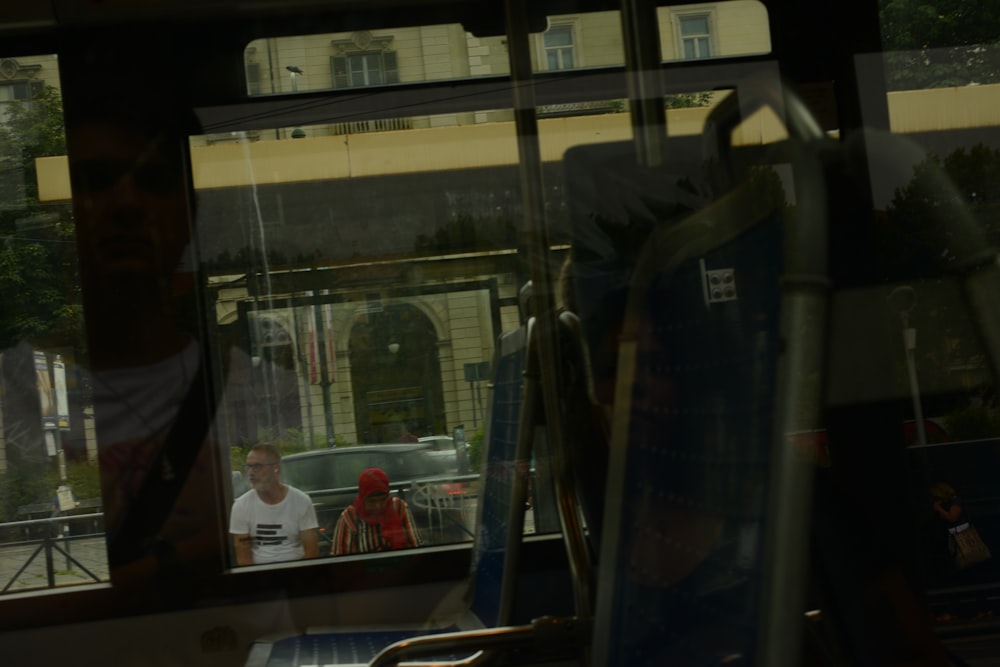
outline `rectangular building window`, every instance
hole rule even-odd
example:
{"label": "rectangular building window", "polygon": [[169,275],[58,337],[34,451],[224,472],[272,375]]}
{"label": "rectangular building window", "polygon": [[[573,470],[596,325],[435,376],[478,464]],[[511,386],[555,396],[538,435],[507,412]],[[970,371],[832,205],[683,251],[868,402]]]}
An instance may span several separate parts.
{"label": "rectangular building window", "polygon": [[682,59],[691,59],[706,58],[711,56],[710,35],[710,23],[708,15],[693,15],[679,17],[682,54]]}
{"label": "rectangular building window", "polygon": [[398,83],[399,80],[396,53],[392,51],[380,51],[378,52],[361,52],[331,57],[334,87],[341,88],[371,86],[385,84]]}
{"label": "rectangular building window", "polygon": [[0,123],[6,123],[7,111],[10,102],[22,102],[30,100],[29,86],[28,82],[17,82],[0,85]]}
{"label": "rectangular building window", "polygon": [[573,29],[571,25],[561,25],[552,27],[543,34],[546,63],[546,69],[551,70],[569,69],[574,67],[574,50]]}
{"label": "rectangular building window", "polygon": [[246,69],[247,91],[249,95],[259,95],[262,93],[261,80],[261,65],[258,63],[248,62],[246,65]]}

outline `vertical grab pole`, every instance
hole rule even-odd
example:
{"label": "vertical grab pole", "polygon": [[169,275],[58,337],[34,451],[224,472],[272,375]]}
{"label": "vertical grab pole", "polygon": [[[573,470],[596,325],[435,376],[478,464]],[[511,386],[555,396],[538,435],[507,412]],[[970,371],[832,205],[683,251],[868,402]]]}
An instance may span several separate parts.
{"label": "vertical grab pole", "polygon": [[656,5],[648,0],[621,0],[621,19],[633,134],[637,155],[642,166],[653,167],[662,165],[665,158],[666,118],[663,88],[660,71],[660,46]]}
{"label": "vertical grab pole", "polygon": [[[758,93],[773,96],[772,108],[786,107],[790,133],[799,141],[791,156],[795,171],[796,206],[793,219],[785,223],[785,268],[781,280],[781,336],[784,347],[777,364],[777,385],[768,506],[763,557],[763,597],[760,608],[757,664],[772,667],[791,667],[798,665],[804,625],[803,607],[809,562],[808,534],[812,508],[813,467],[789,446],[785,436],[805,423],[818,424],[821,419],[826,371],[827,325],[831,284],[828,274],[827,237],[829,224],[825,175],[815,146],[823,134],[799,98],[785,91],[769,90],[766,86]],[[820,378],[819,386],[810,392],[808,377]],[[807,336],[801,332],[816,332]]]}
{"label": "vertical grab pole", "polygon": [[520,246],[526,251],[534,291],[533,306],[535,318],[537,348],[544,410],[554,466],[558,509],[573,580],[577,616],[588,618],[592,616],[593,601],[592,566],[577,506],[574,482],[568,470],[564,434],[560,417],[559,390],[561,386],[559,374],[559,344],[552,275],[549,265],[550,249],[544,210],[544,194],[527,19],[524,0],[505,0],[505,15],[519,156],[520,173],[525,215]]}

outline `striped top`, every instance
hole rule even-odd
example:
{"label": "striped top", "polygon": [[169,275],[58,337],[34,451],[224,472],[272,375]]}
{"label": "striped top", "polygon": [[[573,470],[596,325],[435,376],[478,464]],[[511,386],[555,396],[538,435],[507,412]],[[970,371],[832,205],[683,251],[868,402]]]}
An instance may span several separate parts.
{"label": "striped top", "polygon": [[[334,532],[331,550],[331,555],[356,554],[391,550],[391,546],[381,533],[381,527],[377,524],[370,524],[361,519],[353,505],[349,505],[341,514]],[[399,514],[408,548],[419,546],[419,541],[408,506],[403,499],[393,496],[391,500],[393,510]]]}

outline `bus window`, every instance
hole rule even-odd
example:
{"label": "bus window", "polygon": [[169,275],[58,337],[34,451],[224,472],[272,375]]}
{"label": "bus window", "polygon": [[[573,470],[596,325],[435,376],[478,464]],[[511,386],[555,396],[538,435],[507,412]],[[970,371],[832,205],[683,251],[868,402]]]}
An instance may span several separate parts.
{"label": "bus window", "polygon": [[[359,120],[339,124],[236,132],[220,142],[218,134],[192,137],[192,170],[199,203],[197,224],[200,253],[208,270],[222,338],[244,341],[250,354],[265,368],[281,367],[286,372],[281,381],[265,372],[255,373],[254,422],[226,424],[228,442],[272,441],[287,455],[304,450],[330,449],[330,466],[350,465],[356,473],[311,480],[306,489],[319,504],[321,532],[331,535],[340,513],[352,498],[358,470],[380,466],[411,506],[424,496],[407,496],[408,484],[436,476],[452,491],[456,511],[430,526],[427,512],[412,507],[424,544],[471,540],[475,506],[455,484],[458,470],[436,470],[427,445],[395,445],[433,436],[447,437],[455,424],[471,425],[472,440],[482,439],[495,341],[502,331],[518,327],[516,296],[521,274],[515,247],[521,208],[513,125],[502,111],[487,110],[404,118],[391,125]],[[393,447],[409,447],[404,462],[388,464]]]}
{"label": "bus window", "polygon": [[101,498],[94,443],[88,436],[93,427],[88,385],[78,373],[85,343],[72,209],[66,201],[51,202],[40,189],[46,157],[65,155],[66,147],[59,68],[56,55],[6,55],[0,59],[0,226],[5,241],[0,253],[0,320],[0,421],[3,425],[0,453],[0,541],[25,543],[25,558],[0,567],[1,588],[8,592],[32,588],[49,577],[44,561],[36,559],[17,577],[13,576],[46,537],[62,536],[64,549],[77,551],[58,578],[60,584],[94,582],[80,563],[95,564],[95,578],[106,576],[100,527]]}
{"label": "bus window", "polygon": [[[437,24],[386,29],[259,38],[248,44],[243,55],[248,96],[291,94],[325,90],[355,91],[386,85],[509,75],[509,59],[504,35],[477,35],[458,24]],[[771,49],[766,7],[756,0],[730,0],[709,5],[683,5],[658,7],[661,56],[664,61],[700,59],[768,54]],[[625,65],[618,11],[581,12],[540,17],[530,43],[533,70],[540,73]],[[601,106],[591,106],[589,113],[600,113]]]}
{"label": "bus window", "polygon": [[[870,96],[865,118],[874,131],[848,139],[856,145],[868,144],[867,164],[878,222],[878,244],[895,249],[882,260],[889,281],[883,305],[891,310],[892,349],[896,359],[891,388],[903,407],[900,414],[907,497],[913,517],[909,539],[915,544],[933,619],[939,627],[958,618],[975,620],[994,613],[986,590],[997,583],[997,571],[989,565],[958,569],[952,560],[946,528],[953,526],[939,507],[961,509],[960,525],[970,521],[988,545],[998,544],[997,484],[986,472],[1000,453],[1000,426],[995,419],[997,374],[989,329],[968,289],[975,271],[966,267],[970,257],[994,251],[1000,241],[995,223],[996,190],[989,184],[1000,165],[1000,119],[992,112],[1000,95],[1000,79],[997,74],[997,26],[976,13],[958,13],[947,21],[941,16],[911,14],[901,2],[882,3],[880,18],[884,53],[858,57],[875,68],[857,85]],[[953,593],[956,586],[967,586],[970,592],[961,600]],[[852,299],[861,303],[867,295],[857,292]]]}

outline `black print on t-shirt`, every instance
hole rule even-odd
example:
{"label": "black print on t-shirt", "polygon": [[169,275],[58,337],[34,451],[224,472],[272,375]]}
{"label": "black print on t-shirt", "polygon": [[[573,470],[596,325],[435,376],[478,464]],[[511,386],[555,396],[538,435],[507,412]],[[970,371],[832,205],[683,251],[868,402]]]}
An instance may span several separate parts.
{"label": "black print on t-shirt", "polygon": [[259,545],[279,545],[283,543],[287,540],[287,536],[278,534],[281,528],[281,524],[257,524],[256,533],[256,540]]}

